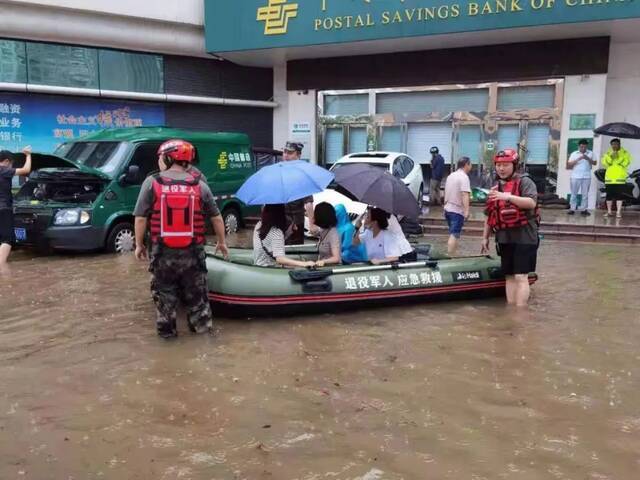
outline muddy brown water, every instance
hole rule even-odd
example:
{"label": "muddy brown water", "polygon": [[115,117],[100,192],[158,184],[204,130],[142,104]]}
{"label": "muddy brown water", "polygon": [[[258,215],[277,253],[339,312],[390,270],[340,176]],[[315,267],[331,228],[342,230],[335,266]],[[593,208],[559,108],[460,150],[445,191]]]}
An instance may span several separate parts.
{"label": "muddy brown water", "polygon": [[[544,242],[542,247],[539,274],[529,311],[509,310],[500,299],[419,305],[304,317],[239,320],[217,319],[218,336],[192,336],[182,321],[178,340],[167,342],[156,337],[146,267],[129,256],[95,255],[60,255],[40,258],[16,251],[10,275],[0,281],[0,479],[250,479],[360,480],[439,479],[519,479],[630,480],[640,478],[640,293],[639,249],[634,247]],[[471,239],[464,248],[477,249]]]}

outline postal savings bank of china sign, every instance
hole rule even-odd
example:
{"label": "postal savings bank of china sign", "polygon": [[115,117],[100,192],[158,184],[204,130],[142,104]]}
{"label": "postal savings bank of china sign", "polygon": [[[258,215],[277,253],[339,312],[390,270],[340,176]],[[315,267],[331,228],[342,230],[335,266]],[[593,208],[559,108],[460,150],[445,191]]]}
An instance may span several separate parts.
{"label": "postal savings bank of china sign", "polygon": [[437,0],[205,0],[205,32],[208,51],[212,53],[314,45],[474,31],[541,25],[597,21],[640,17],[640,0],[477,0],[471,1]]}

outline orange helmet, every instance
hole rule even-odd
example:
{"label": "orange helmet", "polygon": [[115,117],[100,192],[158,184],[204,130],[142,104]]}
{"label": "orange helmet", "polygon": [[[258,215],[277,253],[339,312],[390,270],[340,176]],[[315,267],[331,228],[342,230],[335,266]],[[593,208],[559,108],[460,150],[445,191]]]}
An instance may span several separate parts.
{"label": "orange helmet", "polygon": [[512,149],[505,149],[496,153],[494,157],[494,163],[510,163],[517,164],[519,161],[519,156],[516,150]]}
{"label": "orange helmet", "polygon": [[191,163],[195,158],[195,149],[193,145],[186,141],[177,139],[167,141],[160,145],[158,151],[158,155],[165,155],[174,161]]}

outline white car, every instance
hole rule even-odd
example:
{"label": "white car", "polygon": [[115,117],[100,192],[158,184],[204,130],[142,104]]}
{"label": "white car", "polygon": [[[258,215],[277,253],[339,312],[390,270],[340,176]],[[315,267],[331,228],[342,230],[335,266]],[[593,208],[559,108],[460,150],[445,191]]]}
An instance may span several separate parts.
{"label": "white car", "polygon": [[354,153],[344,156],[331,166],[330,171],[334,171],[344,165],[353,164],[368,164],[375,167],[383,168],[396,177],[402,180],[412,192],[419,206],[421,208],[425,191],[425,185],[421,165],[406,154],[397,152],[383,152],[375,151],[373,152],[366,152]]}

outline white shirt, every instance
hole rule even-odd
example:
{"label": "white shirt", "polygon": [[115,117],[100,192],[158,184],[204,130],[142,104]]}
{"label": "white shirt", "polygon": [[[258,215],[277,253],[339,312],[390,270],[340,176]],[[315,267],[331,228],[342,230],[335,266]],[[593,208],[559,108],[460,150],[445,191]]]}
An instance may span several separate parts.
{"label": "white shirt", "polygon": [[407,240],[397,219],[395,215],[391,215],[388,221],[388,226],[387,231],[394,235],[396,237],[396,241],[401,252],[401,256],[412,252],[413,250],[410,244]]}
{"label": "white shirt", "polygon": [[361,241],[365,246],[365,247],[369,261],[375,259],[382,260],[391,257],[400,257],[402,252],[396,237],[393,233],[387,230],[381,230],[374,239],[372,230],[366,229],[359,235]]}
{"label": "white shirt", "polygon": [[[591,171],[592,165],[586,159],[580,159],[574,166],[572,170],[571,179],[591,179]],[[572,162],[581,158],[583,154],[579,150],[572,153],[569,158],[569,162]],[[593,160],[593,151],[587,150],[584,154],[591,160]]]}

